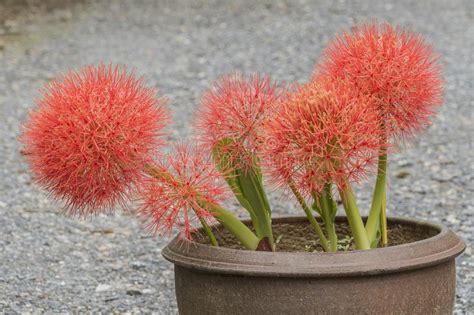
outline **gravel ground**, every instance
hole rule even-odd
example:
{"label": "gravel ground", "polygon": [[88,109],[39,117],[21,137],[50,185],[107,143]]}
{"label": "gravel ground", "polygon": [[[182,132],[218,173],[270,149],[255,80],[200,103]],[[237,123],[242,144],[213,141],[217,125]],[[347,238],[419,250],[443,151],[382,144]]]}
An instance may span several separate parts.
{"label": "gravel ground", "polygon": [[[474,262],[472,248],[474,244],[473,151],[473,76],[474,2],[469,0],[426,0],[385,3],[381,1],[261,1],[257,4],[252,1],[195,1],[191,4],[185,1],[158,2],[154,1],[28,1],[2,0],[0,4],[0,102],[0,155],[2,162],[0,177],[0,312],[13,313],[29,311],[123,311],[168,314],[176,313],[172,267],[159,253],[168,240],[149,237],[131,216],[121,212],[89,221],[77,221],[64,217],[59,211],[61,206],[51,202],[46,193],[33,185],[19,152],[18,136],[20,126],[43,84],[65,70],[100,61],[123,63],[134,68],[172,100],[171,105],[175,118],[171,139],[180,139],[190,134],[189,121],[202,92],[217,76],[236,69],[248,74],[253,71],[272,74],[280,82],[306,81],[322,49],[335,32],[374,17],[410,27],[424,34],[443,56],[447,90],[445,103],[435,123],[424,136],[401,152],[391,157],[389,214],[428,219],[446,224],[467,241],[469,249],[458,259],[457,314],[474,314]],[[273,193],[272,198],[276,214],[295,213],[293,206],[281,201]],[[368,186],[361,190],[361,207],[367,208]]]}

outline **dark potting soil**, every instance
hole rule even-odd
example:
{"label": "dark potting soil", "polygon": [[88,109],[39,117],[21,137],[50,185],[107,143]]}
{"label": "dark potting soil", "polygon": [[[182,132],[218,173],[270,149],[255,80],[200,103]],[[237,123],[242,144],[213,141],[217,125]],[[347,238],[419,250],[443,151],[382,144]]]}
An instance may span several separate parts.
{"label": "dark potting soil", "polygon": [[[276,241],[276,251],[291,252],[308,252],[323,251],[318,238],[309,223],[304,222],[286,223],[273,223],[273,229],[274,237]],[[413,242],[425,239],[437,235],[438,231],[414,225],[404,225],[388,222],[388,246],[394,246]],[[344,251],[356,249],[351,234],[350,228],[347,222],[336,222],[336,232],[338,236],[338,250]],[[219,228],[213,230],[219,245],[226,248],[239,249],[245,249],[235,237],[225,229]],[[203,244],[209,244],[209,240],[205,234],[196,234],[193,241]]]}

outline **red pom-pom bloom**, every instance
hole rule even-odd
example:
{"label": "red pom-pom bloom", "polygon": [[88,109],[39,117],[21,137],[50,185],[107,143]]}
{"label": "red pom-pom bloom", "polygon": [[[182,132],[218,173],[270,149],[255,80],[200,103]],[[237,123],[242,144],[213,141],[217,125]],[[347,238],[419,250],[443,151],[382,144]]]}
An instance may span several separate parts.
{"label": "red pom-pom bloom", "polygon": [[220,173],[213,164],[210,155],[203,152],[201,147],[178,144],[171,153],[164,155],[155,165],[148,168],[149,177],[143,184],[141,195],[142,204],[137,214],[143,218],[149,228],[155,232],[169,232],[175,227],[180,229],[184,238],[189,239],[196,223],[203,222],[203,224],[213,218],[213,214],[208,209],[207,205],[215,205],[225,200],[229,195],[227,186]]}
{"label": "red pom-pom bloom", "polygon": [[344,189],[348,181],[356,181],[363,177],[370,165],[377,159],[380,133],[378,118],[371,98],[359,95],[345,83],[337,81],[312,82],[303,86],[298,86],[279,104],[279,108],[273,119],[265,124],[266,138],[266,145],[262,147],[261,157],[265,159],[265,164],[272,172],[273,182],[280,186],[295,183],[303,196],[309,196],[313,193],[320,193],[326,183],[335,183],[340,189]]}
{"label": "red pom-pom bloom", "polygon": [[[235,159],[229,163],[240,169],[247,170],[254,166],[254,159],[259,142],[262,123],[271,115],[274,104],[279,95],[277,88],[268,76],[263,78],[257,75],[252,75],[246,80],[242,75],[233,74],[224,77],[217,81],[211,89],[204,95],[198,112],[197,123],[200,139],[207,148],[212,150],[219,144],[221,152],[228,152],[228,157]],[[228,140],[223,146],[222,140]]]}
{"label": "red pom-pom bloom", "polygon": [[325,58],[315,71],[315,79],[321,76],[328,76],[332,78],[347,80],[357,89],[376,98],[381,116],[388,133],[387,137],[406,138],[423,129],[428,125],[436,108],[442,102],[442,81],[440,68],[437,62],[438,57],[419,35],[415,35],[405,30],[400,30],[385,23],[380,24],[375,22],[356,28],[351,32],[336,38],[329,46],[324,54]]}
{"label": "red pom-pom bloom", "polygon": [[141,79],[136,79],[133,74],[127,74],[125,68],[101,65],[97,67],[89,66],[78,72],[70,72],[65,76],[47,85],[38,104],[38,108],[31,113],[30,118],[25,124],[21,140],[25,146],[24,150],[36,181],[49,190],[53,196],[66,202],[66,211],[73,215],[86,216],[124,202],[137,182],[141,180],[144,163],[150,160],[155,149],[162,143],[159,138],[163,128],[168,123],[168,115],[164,108],[165,99],[155,97],[155,90],[144,85]]}

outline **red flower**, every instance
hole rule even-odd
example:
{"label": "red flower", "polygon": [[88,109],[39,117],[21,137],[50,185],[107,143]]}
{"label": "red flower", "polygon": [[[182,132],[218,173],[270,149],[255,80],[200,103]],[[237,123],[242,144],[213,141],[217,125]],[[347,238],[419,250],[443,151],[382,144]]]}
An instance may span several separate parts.
{"label": "red flower", "polygon": [[197,120],[197,125],[201,140],[208,149],[212,150],[223,139],[232,140],[220,149],[230,153],[229,155],[237,160],[231,162],[238,167],[244,169],[248,169],[253,166],[255,154],[260,140],[259,135],[262,123],[271,114],[275,100],[278,98],[279,93],[269,77],[261,78],[257,75],[251,75],[247,81],[242,75],[233,74],[224,77],[217,81],[212,88],[203,97]]}
{"label": "red flower", "polygon": [[181,230],[184,237],[190,240],[193,227],[198,219],[209,220],[213,218],[212,214],[205,207],[204,203],[219,203],[229,196],[228,188],[219,171],[214,167],[210,155],[205,153],[200,147],[181,145],[175,145],[173,152],[164,156],[153,169],[150,173],[156,176],[149,176],[143,185],[141,195],[141,206],[138,212],[139,217],[143,218],[149,228],[155,232],[170,232],[172,228],[178,226]]}
{"label": "red flower", "polygon": [[353,87],[367,94],[375,96],[389,136],[394,136],[400,138],[410,136],[426,127],[429,123],[437,106],[441,104],[442,98],[442,81],[440,68],[437,62],[438,56],[433,53],[431,46],[427,45],[421,36],[413,34],[405,30],[400,30],[388,24],[371,23],[356,28],[350,33],[346,33],[336,39],[330,44],[325,53],[325,58],[320,65],[316,67],[315,78],[322,76],[347,80],[352,83]]}
{"label": "red flower", "polygon": [[162,142],[158,137],[162,135],[161,131],[168,122],[168,115],[164,108],[165,99],[156,98],[154,89],[145,87],[141,79],[137,79],[131,74],[127,74],[125,68],[101,65],[97,67],[89,66],[78,72],[72,72],[46,86],[41,99],[37,102],[38,108],[31,113],[30,118],[25,124],[21,140],[25,146],[25,152],[36,181],[50,191],[55,198],[66,200],[66,211],[73,215],[86,216],[125,201],[134,186],[142,177],[143,164],[150,159],[153,152]]}
{"label": "red flower", "polygon": [[326,182],[333,182],[342,189],[347,181],[356,181],[363,177],[368,167],[376,161],[379,144],[380,131],[378,117],[372,108],[373,104],[371,97],[360,96],[347,84],[337,81],[320,81],[297,87],[279,104],[279,108],[273,119],[269,120],[265,127],[267,141],[261,152],[266,168],[270,170],[272,182],[279,186],[287,186],[290,181],[294,182],[304,196],[309,196],[313,192],[319,192]]}

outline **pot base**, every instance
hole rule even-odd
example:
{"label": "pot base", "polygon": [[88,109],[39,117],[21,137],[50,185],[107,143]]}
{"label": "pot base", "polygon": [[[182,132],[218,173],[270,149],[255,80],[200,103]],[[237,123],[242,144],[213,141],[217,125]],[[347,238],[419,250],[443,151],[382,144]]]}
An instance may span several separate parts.
{"label": "pot base", "polygon": [[420,314],[441,315],[452,314],[454,301],[455,283],[455,260],[438,265],[410,272],[365,277],[319,278],[292,278],[235,276],[222,274],[218,275],[194,271],[179,266],[175,266],[175,275],[176,291],[180,314],[247,314],[271,315],[280,314],[325,314],[332,315],[363,314]]}

